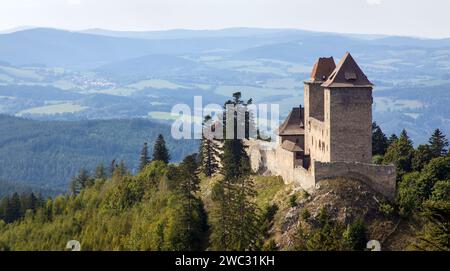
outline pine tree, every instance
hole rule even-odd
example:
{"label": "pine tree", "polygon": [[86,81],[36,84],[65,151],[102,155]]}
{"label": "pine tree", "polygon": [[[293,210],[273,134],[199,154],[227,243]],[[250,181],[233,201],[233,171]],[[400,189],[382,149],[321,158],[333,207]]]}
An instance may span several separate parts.
{"label": "pine tree", "polygon": [[143,147],[141,151],[140,162],[139,166],[139,170],[140,172],[145,169],[145,167],[149,164],[150,160],[149,156],[148,155],[148,146],[147,142],[145,142]]}
{"label": "pine tree", "polygon": [[25,216],[26,212],[30,209],[33,213],[34,212],[37,206],[37,199],[34,193],[24,193],[20,195],[20,198],[21,208],[20,215],[21,217]]}
{"label": "pine tree", "polygon": [[397,135],[393,134],[388,138],[388,147],[395,143],[395,141],[396,143],[398,139]]}
{"label": "pine tree", "polygon": [[228,139],[224,142],[222,158],[222,171],[223,179],[214,187],[213,196],[215,203],[214,211],[212,217],[213,223],[212,248],[219,250],[236,250],[240,251],[257,249],[258,241],[261,236],[259,221],[258,211],[253,199],[256,195],[252,179],[250,178],[251,170],[248,156],[243,143],[241,139]]}
{"label": "pine tree", "polygon": [[23,217],[28,209],[29,203],[29,199],[27,194],[26,193],[22,193],[20,196],[20,217]]}
{"label": "pine tree", "polygon": [[36,199],[36,209],[43,207],[45,205],[45,201],[46,201],[43,197],[41,193],[38,193]]}
{"label": "pine tree", "polygon": [[430,146],[431,145],[419,145],[417,149],[418,150],[415,150],[413,159],[412,164],[413,170],[419,172],[433,159],[433,155]]}
{"label": "pine tree", "polygon": [[197,236],[199,233],[192,216],[195,206],[198,205],[198,200],[195,195],[200,191],[200,180],[197,175],[199,165],[197,159],[198,158],[197,154],[192,154],[194,155],[187,156],[180,165],[175,172],[178,176],[173,176],[177,183],[176,186],[181,195],[185,198],[186,202],[184,205],[185,212],[184,210],[182,219],[186,227],[185,242],[183,243],[187,244],[187,249],[190,250],[200,247],[199,240],[201,236]]}
{"label": "pine tree", "polygon": [[10,199],[6,209],[5,215],[6,217],[5,222],[10,223],[11,223],[17,220],[21,217],[21,206],[20,197],[18,193],[14,193]]}
{"label": "pine tree", "polygon": [[253,99],[249,99],[245,104],[245,138],[248,139],[253,139],[258,138],[258,131],[256,122],[254,112],[253,112],[247,108],[253,103]]}
{"label": "pine tree", "polygon": [[402,176],[407,173],[412,171],[412,162],[414,154],[414,148],[412,142],[407,134],[406,130],[403,130],[399,139],[390,146],[387,151],[384,158],[384,163],[392,163],[396,165],[397,169],[397,179],[401,180]]}
{"label": "pine tree", "polygon": [[248,177],[251,173],[250,160],[246,151],[242,140],[238,139],[230,139],[224,141],[223,148],[223,152],[221,156],[222,168],[221,172],[224,176],[225,179],[236,180],[242,178]]}
{"label": "pine tree", "polygon": [[0,220],[2,220],[6,222],[6,211],[8,208],[9,202],[9,198],[5,196],[6,197],[1,198],[0,203]]}
{"label": "pine tree", "polygon": [[256,194],[253,181],[249,177],[245,178],[240,178],[235,184],[236,188],[232,190],[236,192],[235,199],[231,209],[236,214],[231,221],[231,248],[238,251],[253,250],[258,249],[257,245],[259,240],[262,236],[259,228],[260,217],[258,215],[257,207],[253,200]]}
{"label": "pine tree", "polygon": [[438,129],[436,129],[429,140],[429,142],[433,158],[436,158],[441,156],[445,156],[447,153],[447,149],[445,148],[449,146],[449,143],[444,134]]}
{"label": "pine tree", "polygon": [[197,159],[197,154],[193,154],[186,157],[180,165],[179,168],[178,184],[177,185],[181,194],[187,198],[192,199],[196,193],[200,190],[199,183],[200,185],[200,180],[197,175],[198,167],[199,167]]}
{"label": "pine tree", "polygon": [[161,161],[167,164],[169,163],[170,159],[170,155],[167,148],[166,147],[166,143],[162,134],[159,134],[159,135],[155,143],[153,153],[153,160],[151,161]]}
{"label": "pine tree", "polygon": [[107,176],[106,175],[105,167],[104,167],[103,163],[101,163],[96,167],[95,172],[95,179],[106,180]]}
{"label": "pine tree", "polygon": [[375,121],[372,125],[372,153],[374,156],[377,155],[381,155],[383,156],[386,152],[386,151],[389,146],[388,139],[376,122]]}
{"label": "pine tree", "polygon": [[36,210],[39,206],[39,204],[38,199],[34,193],[30,193],[32,194],[29,194],[29,204],[28,209],[32,210],[34,213]]}
{"label": "pine tree", "polygon": [[81,191],[82,190],[92,185],[93,184],[93,180],[91,178],[89,174],[85,169],[81,169],[77,175],[73,178],[70,184],[70,188],[72,195],[78,195]]}
{"label": "pine tree", "polygon": [[[224,109],[223,120],[223,138],[226,139],[235,138],[244,139],[255,138],[257,135],[257,131],[256,124],[254,118],[253,113],[248,110],[248,106],[252,104],[252,99],[250,99],[246,102],[243,101],[241,92],[237,92],[232,94],[233,98],[234,99],[226,101],[223,107]],[[233,134],[227,135],[227,122],[233,122]],[[234,109],[230,112],[229,109]]]}
{"label": "pine tree", "polygon": [[125,176],[130,174],[129,173],[125,163],[125,161],[121,160],[118,166],[117,167],[118,174],[121,176]]}
{"label": "pine tree", "polygon": [[217,146],[211,133],[211,127],[209,123],[211,119],[211,116],[206,116],[203,125],[202,139],[200,147],[199,157],[201,162],[201,171],[208,177],[210,177],[219,170],[219,163],[217,158],[219,157],[219,152]]}
{"label": "pine tree", "polygon": [[117,166],[116,161],[116,159],[114,159],[110,162],[109,169],[109,176],[113,177],[111,176],[113,176]]}

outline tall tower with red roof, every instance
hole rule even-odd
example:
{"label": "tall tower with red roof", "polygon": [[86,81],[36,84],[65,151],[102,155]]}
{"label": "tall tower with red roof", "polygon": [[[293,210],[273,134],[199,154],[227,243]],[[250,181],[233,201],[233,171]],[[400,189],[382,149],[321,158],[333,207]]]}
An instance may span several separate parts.
{"label": "tall tower with red roof", "polygon": [[371,163],[372,159],[371,139],[372,115],[372,105],[373,101],[372,92],[373,85],[349,53],[347,52],[336,67],[333,58],[320,58],[314,66],[310,80],[305,82],[305,155],[309,156],[311,161],[330,162],[352,162]]}

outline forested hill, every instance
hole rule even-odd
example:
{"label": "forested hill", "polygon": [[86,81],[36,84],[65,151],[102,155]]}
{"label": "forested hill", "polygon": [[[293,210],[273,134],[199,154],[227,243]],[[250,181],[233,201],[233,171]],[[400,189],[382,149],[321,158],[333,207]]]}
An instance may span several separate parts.
{"label": "forested hill", "polygon": [[[169,153],[162,135],[158,136],[151,156],[146,145],[141,150],[138,172],[129,172],[121,162],[109,175],[103,166],[97,167],[94,174],[81,170],[71,182],[69,193],[47,200],[38,194],[16,193],[0,199],[0,250],[63,250],[68,240],[79,240],[83,250],[161,250],[166,251],[207,250],[227,251],[290,250],[366,250],[368,240],[378,240],[383,250],[450,250],[449,226],[450,216],[450,157],[446,136],[437,128],[427,144],[414,148],[406,130],[387,138],[379,126],[373,123],[373,163],[396,165],[397,173],[397,195],[394,201],[389,201],[358,180],[343,178],[322,180],[314,190],[308,192],[293,184],[285,184],[280,177],[254,175],[244,143],[241,139],[225,139],[222,145],[204,135],[197,155],[189,155],[179,164],[169,163]],[[79,134],[101,133],[102,122],[75,125]],[[122,123],[118,121],[117,129],[129,130],[135,121]],[[244,105],[239,93],[235,94],[234,105]],[[210,129],[209,122],[204,122],[204,129]],[[143,125],[134,124],[133,130]],[[115,133],[111,129],[105,134]],[[53,133],[62,132],[54,128]]]}
{"label": "forested hill", "polygon": [[106,168],[114,158],[118,162],[123,160],[129,170],[133,171],[137,168],[139,160],[139,153],[145,141],[152,146],[158,134],[162,134],[167,140],[167,145],[172,157],[172,161],[178,161],[187,155],[195,152],[198,148],[198,142],[192,141],[185,141],[181,142],[173,140],[170,134],[170,127],[164,124],[142,119],[122,120],[57,121],[37,121],[8,116],[0,114],[0,180],[5,180],[11,182],[19,181],[23,183],[37,185],[42,188],[66,188],[71,178],[82,168],[93,170],[100,163],[104,163]]}
{"label": "forested hill", "polygon": [[44,188],[37,185],[24,184],[20,182],[11,182],[0,180],[0,198],[11,195],[15,193],[22,194],[26,194],[35,193],[36,195],[40,195],[45,198],[48,197],[54,197],[64,193],[66,189],[60,188],[62,189]]}

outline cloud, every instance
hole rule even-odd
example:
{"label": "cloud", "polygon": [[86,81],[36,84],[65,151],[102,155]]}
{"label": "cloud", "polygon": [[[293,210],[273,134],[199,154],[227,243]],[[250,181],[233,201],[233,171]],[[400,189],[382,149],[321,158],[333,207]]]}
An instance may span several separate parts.
{"label": "cloud", "polygon": [[380,5],[382,4],[382,0],[366,0],[366,2],[370,5]]}

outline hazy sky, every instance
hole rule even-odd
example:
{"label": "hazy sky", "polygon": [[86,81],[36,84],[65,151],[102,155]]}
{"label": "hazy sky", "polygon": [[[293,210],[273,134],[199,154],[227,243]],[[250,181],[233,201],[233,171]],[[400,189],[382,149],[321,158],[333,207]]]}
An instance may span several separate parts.
{"label": "hazy sky", "polygon": [[154,30],[180,28],[189,29],[216,29],[230,27],[298,28],[310,30],[337,32],[407,35],[429,37],[450,37],[450,0],[0,0],[0,30],[22,26],[41,26],[77,30],[91,28],[102,28],[118,30]]}

